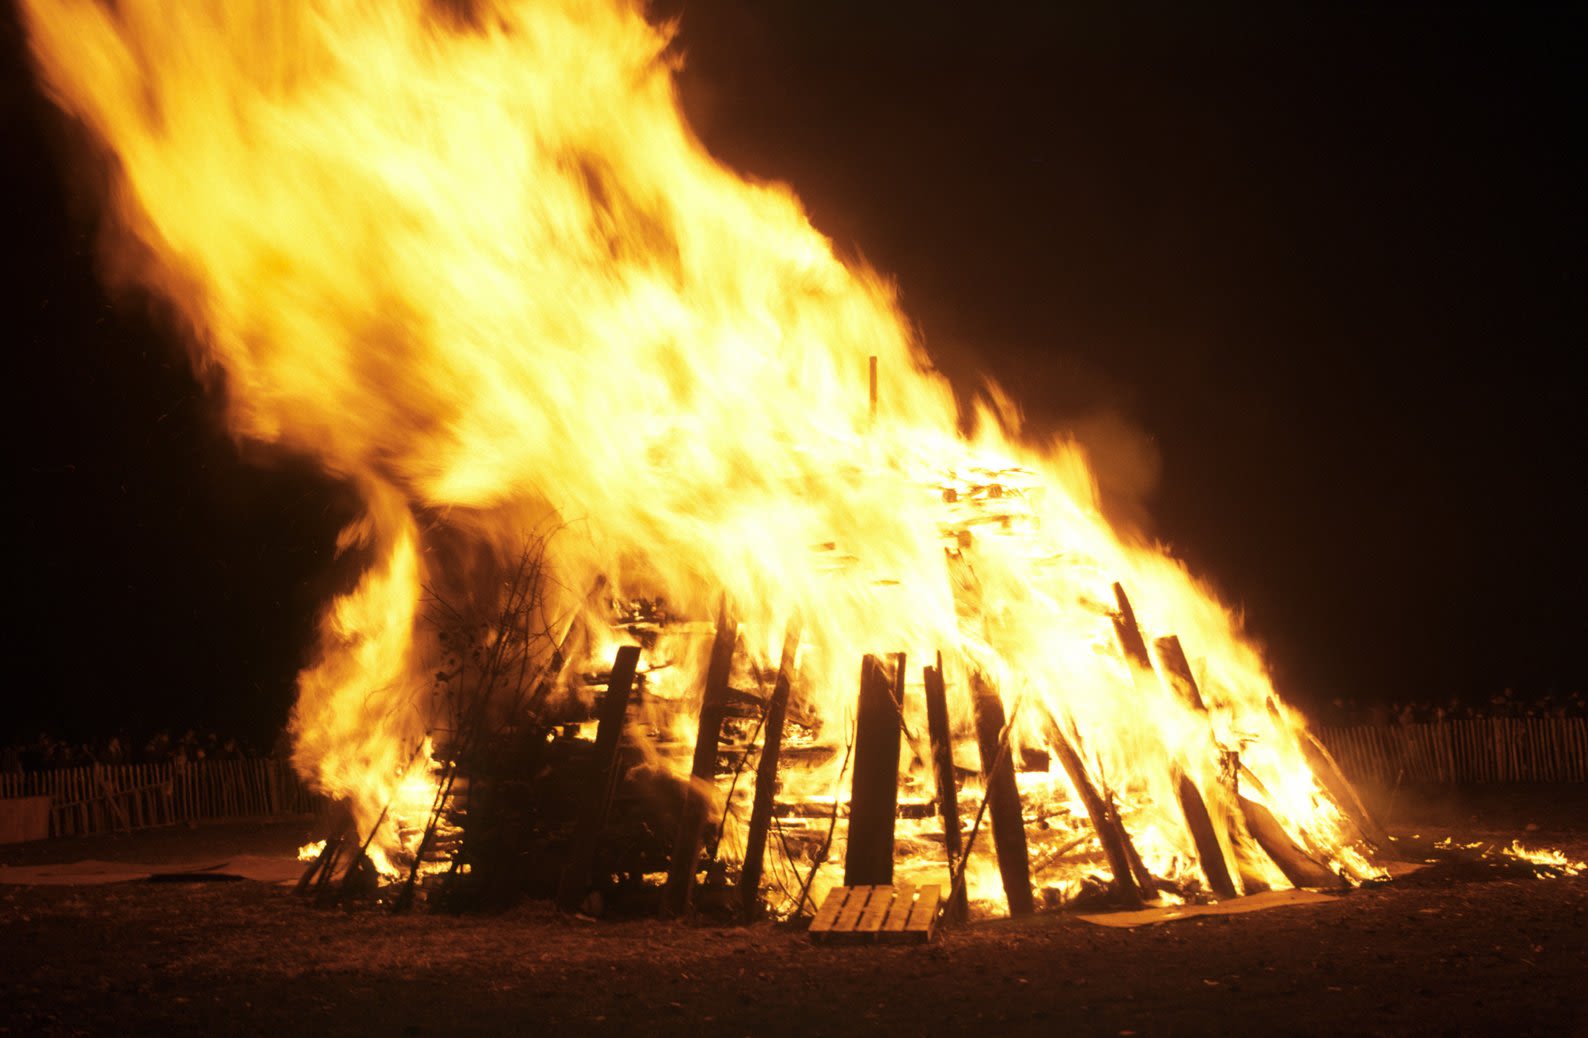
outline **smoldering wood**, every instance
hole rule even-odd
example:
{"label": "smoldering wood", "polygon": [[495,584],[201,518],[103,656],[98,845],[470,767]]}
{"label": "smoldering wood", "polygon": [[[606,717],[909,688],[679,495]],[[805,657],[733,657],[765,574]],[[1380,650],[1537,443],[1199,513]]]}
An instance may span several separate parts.
{"label": "smoldering wood", "polygon": [[[941,653],[937,653],[935,666],[923,668],[928,729],[938,805],[943,827],[946,857],[951,868],[956,867],[961,855],[961,837],[956,778],[952,755],[952,745]],[[968,917],[968,898],[963,884],[955,882],[945,912],[945,922],[956,925],[964,923]]]}
{"label": "smoldering wood", "polygon": [[863,657],[857,714],[844,885],[848,887],[888,885],[892,880],[901,736],[901,716],[894,692],[895,678],[902,688],[902,666],[896,668],[896,675],[889,675],[878,656]]}
{"label": "smoldering wood", "polygon": [[1140,907],[1144,902],[1143,893],[1132,870],[1126,847],[1128,837],[1114,812],[1107,805],[1087,774],[1081,758],[1050,713],[1042,707],[1043,728],[1050,746],[1080,797],[1093,827],[1098,836],[1112,873],[1112,893],[1119,902],[1131,907]]}
{"label": "smoldering wood", "polygon": [[755,790],[740,881],[740,908],[746,920],[758,916],[762,907],[760,888],[767,838],[772,818],[783,734],[800,637],[799,627],[791,624],[785,636],[780,664],[772,695],[766,707],[762,747],[757,768]]}
{"label": "smoldering wood", "polygon": [[581,807],[556,898],[559,907],[566,911],[576,911],[592,889],[594,865],[602,832],[607,821],[620,773],[618,752],[640,652],[640,646],[629,645],[618,648],[606,689],[598,705],[598,724],[594,752],[589,764],[585,799]]}
{"label": "smoldering wood", "polygon": [[1016,917],[1032,914],[1035,910],[1022,805],[1015,779],[1012,755],[1008,749],[1005,712],[997,691],[980,673],[973,673],[971,679],[977,739],[983,764],[983,775],[996,855],[1010,915]]}
{"label": "smoldering wood", "polygon": [[691,787],[687,790],[663,896],[663,910],[668,914],[681,916],[688,908],[694,884],[700,850],[709,809],[708,792],[714,788],[716,761],[738,628],[736,621],[728,618],[725,605],[720,611],[704,687],[691,772]]}

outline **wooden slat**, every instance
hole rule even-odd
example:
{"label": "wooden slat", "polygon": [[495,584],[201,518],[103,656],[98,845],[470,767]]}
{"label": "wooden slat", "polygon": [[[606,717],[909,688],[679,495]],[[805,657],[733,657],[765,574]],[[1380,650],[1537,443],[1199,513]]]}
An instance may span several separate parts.
{"label": "wooden slat", "polygon": [[874,891],[881,888],[868,885],[850,887],[850,892],[832,928],[834,933],[846,933],[854,930]]}
{"label": "wooden slat", "polygon": [[941,899],[941,888],[933,884],[920,887],[905,928],[905,932],[923,935],[928,941],[935,931],[938,909]]}
{"label": "wooden slat", "polygon": [[871,896],[855,927],[855,932],[875,935],[882,927],[897,893],[897,888],[890,886],[880,886],[874,888]]}
{"label": "wooden slat", "polygon": [[901,884],[895,888],[893,899],[881,928],[884,935],[902,933],[906,927],[915,904],[915,891],[911,885]]}
{"label": "wooden slat", "polygon": [[813,919],[809,929],[814,939],[819,939],[831,930],[851,893],[849,888],[840,886],[831,889]]}

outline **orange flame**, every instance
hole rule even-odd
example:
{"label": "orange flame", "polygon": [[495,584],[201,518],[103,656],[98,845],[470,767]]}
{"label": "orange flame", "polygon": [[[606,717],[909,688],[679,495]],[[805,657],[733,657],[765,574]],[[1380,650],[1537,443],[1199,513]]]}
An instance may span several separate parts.
{"label": "orange flame", "polygon": [[[1073,443],[1023,441],[1012,409],[994,394],[963,424],[950,386],[931,366],[884,277],[838,258],[786,187],[748,182],[707,155],[679,115],[670,34],[625,2],[481,0],[466,18],[419,0],[120,1],[22,0],[34,57],[47,90],[102,143],[115,168],[112,211],[141,256],[137,277],[172,300],[191,324],[197,363],[224,391],[234,435],[309,455],[362,490],[366,518],[345,536],[374,559],[357,587],[328,610],[319,661],[302,673],[294,721],[297,766],[330,791],[352,797],[366,830],[399,792],[415,746],[435,724],[429,644],[415,633],[423,585],[470,580],[440,562],[444,539],[506,565],[531,531],[564,524],[550,545],[547,615],[571,616],[600,576],[617,599],[663,597],[676,615],[708,616],[725,592],[756,664],[775,667],[787,622],[802,618],[801,685],[829,743],[842,744],[863,652],[945,653],[958,673],[974,667],[996,683],[1008,705],[1031,698],[1083,734],[1090,767],[1124,798],[1143,857],[1161,875],[1186,871],[1193,852],[1168,776],[1175,761],[1217,802],[1219,747],[1237,747],[1269,806],[1296,841],[1354,877],[1374,873],[1299,748],[1300,719],[1278,708],[1261,656],[1242,637],[1239,620],[1162,548],[1127,541],[1102,518],[1088,464]],[[1141,680],[1116,644],[1109,616],[1112,581],[1130,588],[1147,635],[1178,634],[1189,650],[1209,713],[1194,712],[1158,680]],[[699,636],[679,634],[650,650],[681,665],[652,670],[652,689],[687,700],[705,663]],[[797,781],[808,794],[839,795],[836,759]],[[1022,776],[1032,797],[1071,798],[1066,778]],[[1037,709],[1019,712],[1015,744],[1042,745]],[[951,679],[956,725],[970,731],[965,681]],[[882,375],[875,415],[864,386],[870,356]],[[918,691],[906,703],[906,722],[924,729]]]}

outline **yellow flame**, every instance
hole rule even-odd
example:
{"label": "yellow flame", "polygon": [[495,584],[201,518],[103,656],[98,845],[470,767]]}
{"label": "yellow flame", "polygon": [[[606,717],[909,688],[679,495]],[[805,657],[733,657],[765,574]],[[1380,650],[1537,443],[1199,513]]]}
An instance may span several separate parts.
{"label": "yellow flame", "polygon": [[[235,435],[310,456],[360,489],[367,516],[346,539],[372,559],[360,584],[327,611],[319,660],[303,672],[294,720],[297,765],[328,790],[351,797],[366,829],[400,793],[416,745],[436,724],[430,643],[416,635],[422,586],[492,587],[531,531],[562,525],[549,547],[546,615],[604,619],[607,601],[662,597],[676,616],[709,617],[725,593],[757,667],[774,667],[789,619],[803,620],[800,690],[826,744],[842,747],[863,652],[946,653],[956,728],[969,732],[965,671],[983,671],[1007,700],[1033,696],[1080,731],[1093,777],[1131,801],[1143,857],[1159,871],[1186,871],[1195,851],[1175,805],[1171,767],[1184,769],[1223,818],[1236,809],[1219,781],[1219,748],[1235,749],[1298,844],[1355,875],[1370,869],[1297,746],[1298,717],[1276,709],[1266,668],[1230,611],[1161,547],[1127,541],[1102,518],[1087,461],[1071,442],[1028,442],[996,391],[962,421],[951,387],[932,367],[884,277],[838,258],[785,186],[748,182],[710,157],[680,117],[669,34],[626,2],[480,0],[464,15],[421,0],[190,0],[22,0],[33,54],[46,89],[101,142],[115,170],[111,208],[134,251],[133,275],[176,303],[190,324],[197,363],[222,389]],[[1130,588],[1147,636],[1178,633],[1190,653],[1209,713],[1195,713],[1158,680],[1142,680],[1120,652],[1108,617],[1113,580]],[[710,640],[679,626],[649,652],[650,691],[690,703]],[[789,789],[831,796],[837,754]],[[1015,748],[1043,745],[1035,709],[1017,721]],[[910,679],[905,721],[924,731],[919,679]],[[869,357],[882,374],[875,415],[865,385]],[[486,574],[446,563],[472,544]],[[594,606],[584,596],[603,576],[610,594]],[[596,634],[604,653],[626,638]]]}

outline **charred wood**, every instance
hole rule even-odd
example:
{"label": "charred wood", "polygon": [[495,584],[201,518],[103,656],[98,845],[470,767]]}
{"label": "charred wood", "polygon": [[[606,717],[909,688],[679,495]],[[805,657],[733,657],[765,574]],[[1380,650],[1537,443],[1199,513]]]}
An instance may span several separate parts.
{"label": "charred wood", "polygon": [[894,841],[901,739],[901,715],[895,685],[902,691],[903,658],[898,656],[894,674],[890,676],[877,656],[866,655],[863,660],[857,716],[844,886],[891,885],[894,859]]}
{"label": "charred wood", "polygon": [[718,751],[732,661],[737,639],[737,622],[729,619],[724,605],[720,613],[706,677],[691,771],[692,783],[686,794],[663,897],[664,913],[681,916],[688,909],[699,863],[699,855],[709,811],[709,797],[714,787]]}
{"label": "charred wood", "polygon": [[1035,912],[1022,805],[1015,779],[1003,705],[998,693],[979,673],[972,673],[973,702],[978,743],[983,764],[983,776],[1000,874],[1011,916],[1024,916]]}
{"label": "charred wood", "polygon": [[618,755],[625,718],[640,652],[639,646],[629,645],[618,649],[605,694],[599,703],[599,718],[593,757],[590,762],[585,799],[581,807],[558,892],[557,903],[565,911],[576,911],[591,890],[597,848],[608,817],[619,778]]}
{"label": "charred wood", "polygon": [[773,692],[766,708],[762,746],[757,768],[755,790],[740,881],[740,907],[744,918],[751,919],[759,915],[761,908],[760,888],[767,838],[772,818],[783,732],[799,644],[799,629],[791,624],[785,636],[780,664]]}
{"label": "charred wood", "polygon": [[[935,666],[924,668],[924,680],[928,727],[937,800],[943,827],[945,852],[951,867],[958,863],[961,852],[961,834],[956,782],[941,653],[937,653]],[[954,883],[945,911],[945,923],[963,924],[968,916],[967,896],[963,884]]]}

